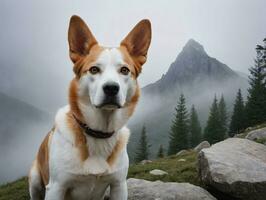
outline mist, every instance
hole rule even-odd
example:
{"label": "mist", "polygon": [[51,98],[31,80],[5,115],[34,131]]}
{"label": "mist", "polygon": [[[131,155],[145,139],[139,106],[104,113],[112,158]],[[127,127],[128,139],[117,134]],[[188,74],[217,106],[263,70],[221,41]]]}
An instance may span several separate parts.
{"label": "mist", "polygon": [[41,122],[34,124],[30,124],[26,127],[18,127],[14,130],[17,134],[7,142],[5,139],[5,142],[1,141],[0,146],[0,158],[1,162],[0,169],[0,184],[12,181],[17,179],[28,175],[31,165],[37,154],[40,145],[45,136],[51,128],[51,122]]}
{"label": "mist", "polygon": [[212,0],[200,1],[193,0],[172,2],[168,1],[144,2],[139,0],[132,2],[127,2],[120,0],[111,2],[103,0],[91,2],[81,1],[66,2],[62,0],[38,2],[31,0],[20,2],[13,0],[2,0],[0,4],[0,23],[3,28],[0,34],[0,63],[1,67],[0,80],[0,91],[14,97],[30,103],[35,106],[52,114],[61,106],[67,103],[67,94],[69,82],[73,76],[72,65],[68,55],[67,32],[70,15],[78,14],[85,20],[100,43],[107,46],[117,46],[125,36],[140,19],[147,18],[151,20],[153,29],[153,36],[147,62],[143,68],[143,72],[139,78],[141,87],[158,80],[167,70],[170,64],[187,41],[192,38],[202,43],[208,52],[235,70],[248,73],[248,69],[252,64],[255,56],[254,45],[263,39],[266,33],[266,27],[262,26],[265,17],[263,15],[266,4],[265,0],[245,1],[237,0],[233,1],[229,0],[213,2]]}

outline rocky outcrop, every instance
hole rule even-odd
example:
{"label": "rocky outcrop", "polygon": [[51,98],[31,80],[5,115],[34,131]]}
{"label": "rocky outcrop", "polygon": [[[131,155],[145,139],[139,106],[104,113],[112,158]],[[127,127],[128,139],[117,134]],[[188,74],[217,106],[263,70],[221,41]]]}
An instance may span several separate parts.
{"label": "rocky outcrop", "polygon": [[167,175],[168,173],[162,170],[156,169],[152,170],[149,172],[149,173],[153,175],[159,176],[163,175]]}
{"label": "rocky outcrop", "polygon": [[219,191],[240,199],[247,200],[265,200],[266,196],[266,148],[265,146],[246,139],[235,138],[231,138],[213,145],[210,148],[204,149],[199,153],[198,161],[199,167],[199,174],[202,181],[207,185],[214,188]]}
{"label": "rocky outcrop", "polygon": [[148,163],[152,163],[152,161],[150,160],[143,160],[139,163],[143,165],[144,165]]}
{"label": "rocky outcrop", "polygon": [[188,183],[176,183],[170,182],[166,183],[159,181],[152,182],[144,180],[131,178],[127,180],[128,188],[128,200],[213,200],[217,199],[215,198],[208,192],[202,188],[193,185]]}
{"label": "rocky outcrop", "polygon": [[209,142],[208,141],[204,141],[202,142],[195,147],[194,150],[198,152],[199,152],[203,149],[205,148],[209,148],[211,146]]}
{"label": "rocky outcrop", "polygon": [[255,141],[265,140],[266,143],[266,127],[264,128],[259,129],[249,132],[248,135],[247,134],[246,139],[247,139]]}
{"label": "rocky outcrop", "polygon": [[188,150],[180,150],[177,154],[176,152],[176,156],[184,155],[185,154],[189,152]]}

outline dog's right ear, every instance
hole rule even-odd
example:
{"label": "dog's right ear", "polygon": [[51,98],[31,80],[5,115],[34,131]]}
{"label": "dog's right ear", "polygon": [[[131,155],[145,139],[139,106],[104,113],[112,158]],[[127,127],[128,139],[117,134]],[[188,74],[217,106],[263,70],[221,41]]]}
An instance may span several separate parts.
{"label": "dog's right ear", "polygon": [[70,22],[68,32],[69,51],[70,57],[73,62],[74,63],[78,61],[79,59],[88,54],[90,50],[93,45],[97,44],[97,41],[86,24],[79,16],[73,15],[70,20]]}

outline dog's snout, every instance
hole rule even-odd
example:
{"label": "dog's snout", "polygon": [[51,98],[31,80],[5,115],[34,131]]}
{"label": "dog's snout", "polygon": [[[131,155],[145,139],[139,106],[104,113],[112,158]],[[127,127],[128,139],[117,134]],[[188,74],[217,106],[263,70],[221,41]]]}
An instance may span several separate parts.
{"label": "dog's snout", "polygon": [[106,95],[109,96],[113,96],[117,95],[117,94],[119,91],[119,85],[117,83],[113,82],[109,83],[107,83],[103,86],[103,90]]}

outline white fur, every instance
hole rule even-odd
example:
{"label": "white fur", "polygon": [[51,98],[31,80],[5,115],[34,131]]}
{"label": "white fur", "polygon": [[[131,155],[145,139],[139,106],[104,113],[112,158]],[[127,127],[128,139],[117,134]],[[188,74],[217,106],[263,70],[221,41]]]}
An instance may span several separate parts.
{"label": "white fur", "polygon": [[136,81],[131,77],[131,73],[124,75],[119,72],[120,68],[127,65],[124,61],[122,53],[117,48],[113,48],[109,49],[107,48],[101,52],[95,63],[91,64],[100,68],[101,72],[93,75],[89,72],[81,77],[80,84],[80,92],[81,96],[87,95],[90,99],[92,106],[99,106],[103,102],[104,98],[103,85],[111,82],[115,83],[119,85],[120,89],[117,95],[118,99],[118,103],[123,106],[127,100],[131,99],[132,95],[134,95],[136,88]]}
{"label": "white fur", "polygon": [[[111,153],[118,139],[122,137],[127,138],[129,137],[129,130],[125,127],[115,133],[115,135],[107,139],[96,139],[86,135],[90,154],[88,158],[83,163],[80,159],[78,150],[74,145],[73,134],[71,130],[67,128],[66,118],[66,114],[69,110],[68,106],[64,107],[65,108],[60,109],[56,117],[56,123],[57,127],[51,140],[49,165],[50,173],[50,181],[46,188],[46,200],[57,199],[61,199],[63,194],[71,187],[71,191],[69,199],[92,199],[101,199],[107,186],[111,185],[111,195],[112,197],[112,192],[117,190],[123,194],[116,194],[124,196],[121,200],[126,198],[127,191],[125,185],[128,166],[128,157],[125,147],[120,154],[112,169],[106,161],[107,158]],[[113,199],[119,199],[114,195]]]}

